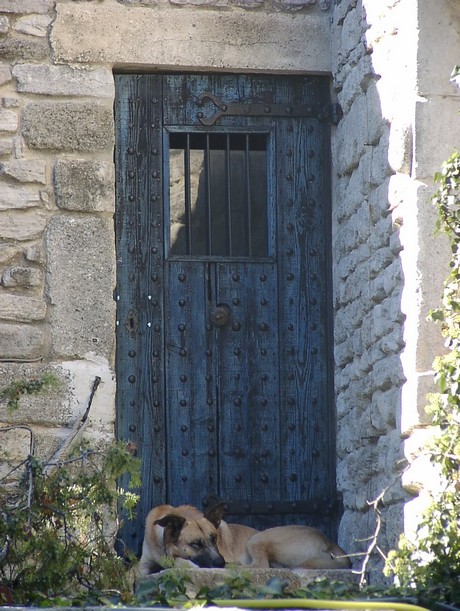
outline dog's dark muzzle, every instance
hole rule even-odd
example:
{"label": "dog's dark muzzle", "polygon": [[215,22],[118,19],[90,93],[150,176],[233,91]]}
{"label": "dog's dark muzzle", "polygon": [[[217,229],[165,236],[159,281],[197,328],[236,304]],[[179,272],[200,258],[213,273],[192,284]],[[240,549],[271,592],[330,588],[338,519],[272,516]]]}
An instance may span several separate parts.
{"label": "dog's dark muzzle", "polygon": [[201,568],[221,568],[225,567],[225,561],[223,557],[217,552],[213,552],[206,550],[191,558],[192,562]]}

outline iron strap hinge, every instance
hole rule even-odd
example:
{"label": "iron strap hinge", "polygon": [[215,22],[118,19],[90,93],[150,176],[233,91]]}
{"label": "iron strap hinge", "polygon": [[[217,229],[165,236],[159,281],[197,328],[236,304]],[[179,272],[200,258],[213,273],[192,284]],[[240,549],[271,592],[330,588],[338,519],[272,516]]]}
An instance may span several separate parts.
{"label": "iron strap hinge", "polygon": [[277,117],[286,118],[290,117],[303,118],[314,118],[331,122],[332,124],[337,125],[343,115],[339,104],[335,103],[329,106],[325,106],[318,103],[296,105],[255,103],[249,104],[234,102],[226,103],[209,92],[203,92],[198,99],[198,106],[201,108],[207,100],[212,102],[215,108],[214,114],[206,117],[202,110],[197,112],[197,117],[201,125],[210,126],[214,125],[219,118],[223,116],[270,117]]}
{"label": "iron strap hinge", "polygon": [[342,500],[340,496],[333,498],[314,498],[307,500],[281,501],[246,501],[236,500],[222,501],[214,495],[209,495],[204,501],[203,505],[207,511],[219,501],[223,502],[225,514],[236,515],[246,515],[251,514],[268,515],[272,514],[277,515],[291,514],[292,515],[320,515],[324,517],[334,517],[340,515],[343,511],[343,507]]}

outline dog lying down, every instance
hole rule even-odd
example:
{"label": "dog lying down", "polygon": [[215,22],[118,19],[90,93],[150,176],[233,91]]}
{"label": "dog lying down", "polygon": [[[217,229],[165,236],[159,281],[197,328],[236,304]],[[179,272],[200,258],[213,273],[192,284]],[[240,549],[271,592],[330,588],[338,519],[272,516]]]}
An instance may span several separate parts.
{"label": "dog lying down", "polygon": [[251,568],[269,568],[344,569],[351,567],[351,563],[343,550],[315,528],[300,525],[280,526],[260,531],[243,525],[227,523],[223,520],[223,504],[218,504],[205,514],[189,504],[180,506],[163,505],[156,507],[149,512],[146,519],[145,534],[139,568],[139,575],[145,576],[166,568],[165,558],[173,559],[174,566],[182,566],[206,568],[224,568],[226,564],[236,564],[245,565]]}

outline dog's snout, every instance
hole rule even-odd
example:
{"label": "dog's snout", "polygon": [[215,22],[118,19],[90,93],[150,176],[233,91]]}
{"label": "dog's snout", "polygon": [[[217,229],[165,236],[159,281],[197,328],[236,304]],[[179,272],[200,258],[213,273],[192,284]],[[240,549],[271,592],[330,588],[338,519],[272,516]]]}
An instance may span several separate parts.
{"label": "dog's snout", "polygon": [[215,560],[214,568],[221,568],[225,567],[225,561],[223,557],[219,554],[218,555]]}
{"label": "dog's snout", "polygon": [[198,565],[201,568],[223,568],[225,565],[225,561],[223,557],[217,552],[212,552],[207,550],[202,553],[196,556],[192,559],[193,563]]}

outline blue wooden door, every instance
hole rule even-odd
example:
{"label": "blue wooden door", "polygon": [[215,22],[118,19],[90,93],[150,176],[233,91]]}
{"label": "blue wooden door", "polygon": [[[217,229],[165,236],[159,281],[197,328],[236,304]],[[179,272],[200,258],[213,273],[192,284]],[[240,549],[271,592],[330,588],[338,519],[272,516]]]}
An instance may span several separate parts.
{"label": "blue wooden door", "polygon": [[122,532],[125,545],[138,551],[143,535],[143,520],[150,507],[164,502],[205,507],[211,494],[227,502],[230,519],[259,527],[296,522],[318,525],[333,535],[338,509],[335,486],[334,416],[331,361],[329,130],[327,118],[328,80],[322,77],[296,77],[249,75],[121,75],[116,75],[117,187],[116,227],[118,268],[117,379],[117,437],[130,440],[143,462],[143,486],[136,520],[125,523]]}

